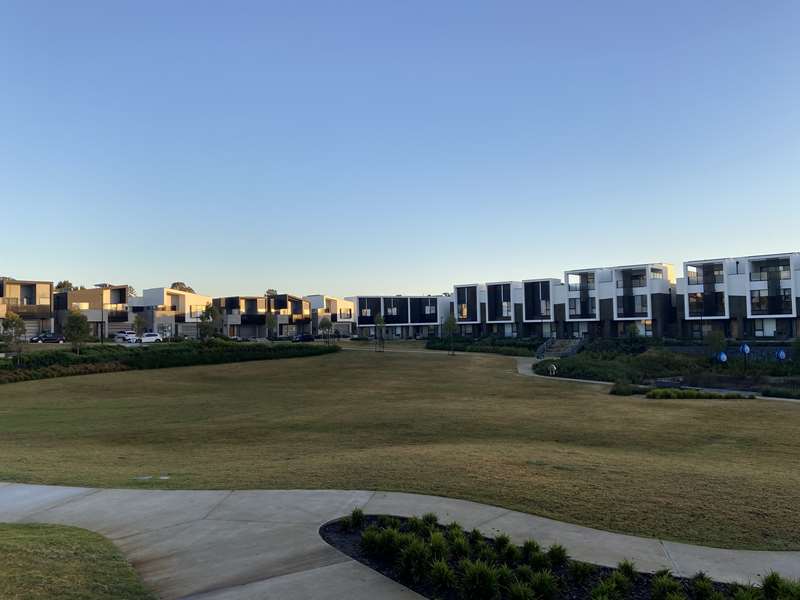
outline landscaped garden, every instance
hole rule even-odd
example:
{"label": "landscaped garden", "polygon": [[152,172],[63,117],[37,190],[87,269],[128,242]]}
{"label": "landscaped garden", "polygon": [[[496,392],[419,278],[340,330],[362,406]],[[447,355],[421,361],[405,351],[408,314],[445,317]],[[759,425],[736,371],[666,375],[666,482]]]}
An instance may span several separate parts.
{"label": "landscaped garden", "polygon": [[145,588],[137,574],[111,542],[99,535],[79,528],[56,525],[24,524],[0,524],[0,598],[7,600],[113,600],[155,600],[155,596]]}
{"label": "landscaped garden", "polygon": [[517,375],[513,358],[476,354],[339,352],[300,360],[247,362],[50,379],[0,386],[0,480],[84,486],[189,489],[369,489],[417,492],[468,499],[608,530],[719,546],[780,549],[800,549],[800,440],[796,434],[800,407],[789,403],[754,401],[664,400],[610,396],[603,387]]}
{"label": "landscaped garden", "polygon": [[[676,384],[691,386],[741,390],[748,393],[757,393],[779,397],[800,398],[800,346],[792,352],[793,357],[780,360],[769,351],[747,357],[736,349],[728,349],[723,340],[721,348],[694,347],[691,354],[655,341],[623,340],[598,340],[587,345],[585,349],[576,355],[556,360],[544,360],[533,365],[534,373],[551,376],[554,370],[557,377],[613,382],[626,386],[657,385],[660,380],[674,379]],[[719,352],[727,350],[724,361],[719,360]],[[639,389],[643,394],[648,389]]]}
{"label": "landscaped garden", "polygon": [[635,563],[625,560],[612,569],[572,560],[563,546],[557,544],[544,549],[533,538],[518,547],[503,533],[492,539],[485,537],[477,528],[467,532],[457,523],[440,524],[435,513],[407,519],[383,515],[378,516],[366,515],[356,508],[349,517],[323,525],[320,532],[324,539],[346,554],[414,590],[426,598],[442,600],[634,600],[797,600],[800,596],[800,583],[771,573],[763,577],[759,586],[717,583],[701,572],[688,579],[675,577],[666,569],[653,574],[637,572]]}

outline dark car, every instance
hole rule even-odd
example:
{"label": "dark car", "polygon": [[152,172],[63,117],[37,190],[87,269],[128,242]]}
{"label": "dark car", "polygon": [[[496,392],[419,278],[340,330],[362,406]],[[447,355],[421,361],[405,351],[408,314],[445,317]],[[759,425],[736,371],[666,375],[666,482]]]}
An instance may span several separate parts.
{"label": "dark car", "polygon": [[43,333],[29,339],[31,343],[54,343],[63,344],[65,340],[64,336],[53,333]]}
{"label": "dark car", "polygon": [[293,342],[313,342],[315,339],[313,335],[309,334],[305,333],[307,334],[303,334],[295,335],[292,339]]}

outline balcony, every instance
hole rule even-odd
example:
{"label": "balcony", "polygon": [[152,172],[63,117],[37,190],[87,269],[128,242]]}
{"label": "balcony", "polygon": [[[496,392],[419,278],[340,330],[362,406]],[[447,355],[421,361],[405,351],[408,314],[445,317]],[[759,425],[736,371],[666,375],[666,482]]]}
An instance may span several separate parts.
{"label": "balcony", "polygon": [[[764,271],[760,272],[750,272],[750,281],[754,282],[763,281],[768,281],[772,278],[770,276],[777,272],[775,271]],[[778,274],[776,279],[783,280],[790,280],[792,276],[791,272],[789,269],[777,271]]]}
{"label": "balcony", "polygon": [[[642,279],[632,279],[629,287],[636,288],[642,288],[647,287],[648,284],[646,278]],[[625,282],[621,280],[617,280],[616,285],[617,289],[621,289],[626,287]]]}
{"label": "balcony", "polygon": [[578,283],[574,283],[568,284],[568,289],[570,292],[595,291],[595,284],[593,283],[584,284]]}
{"label": "balcony", "polygon": [[687,279],[689,285],[723,284],[724,282],[724,275],[721,274],[705,277],[701,275],[696,275],[694,276],[690,274]]}
{"label": "balcony", "polygon": [[44,319],[53,317],[51,304],[20,304],[18,298],[0,298],[0,302],[6,307],[6,312],[12,312],[23,318],[33,319],[37,318]]}

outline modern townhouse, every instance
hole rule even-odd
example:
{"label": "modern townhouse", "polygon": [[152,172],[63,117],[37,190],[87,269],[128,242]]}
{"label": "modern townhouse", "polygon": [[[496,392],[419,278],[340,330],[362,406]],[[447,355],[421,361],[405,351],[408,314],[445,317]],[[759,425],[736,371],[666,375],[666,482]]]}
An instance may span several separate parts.
{"label": "modern townhouse", "polygon": [[198,325],[205,309],[212,301],[211,297],[164,287],[144,289],[142,296],[129,298],[128,303],[131,313],[132,323],[138,314],[144,317],[147,330],[159,333],[163,336],[195,338],[199,337]]}
{"label": "modern townhouse", "polygon": [[368,337],[375,337],[375,318],[380,314],[384,321],[384,335],[390,339],[422,339],[433,336],[440,335],[442,323],[449,313],[450,299],[444,295],[429,295],[425,296],[407,295],[397,295],[393,296],[357,296],[350,298],[355,306],[357,334]]}
{"label": "modern townhouse", "polygon": [[545,278],[543,279],[531,279],[522,281],[523,301],[523,317],[522,336],[534,338],[549,338],[559,336],[563,337],[563,329],[565,321],[566,288],[560,280],[553,278]]}
{"label": "modern townhouse", "polygon": [[504,281],[500,282],[493,282],[484,284],[486,293],[485,313],[486,329],[489,335],[508,337],[516,337],[521,334],[523,322],[523,306],[524,302],[523,293],[523,283],[514,281]]}
{"label": "modern townhouse", "polygon": [[475,283],[471,284],[459,284],[453,287],[453,300],[454,314],[460,335],[478,337],[483,334],[486,320],[486,302],[487,296],[486,285]]}
{"label": "modern townhouse", "polygon": [[321,294],[314,294],[303,297],[310,303],[312,317],[312,333],[316,335],[320,334],[319,324],[322,319],[327,317],[331,322],[333,327],[332,332],[341,336],[350,336],[354,332],[355,320],[355,303],[351,300],[329,296]]}
{"label": "modern townhouse", "polygon": [[800,295],[800,253],[791,253],[699,260],[684,263],[684,276],[678,280],[677,318],[679,325],[679,334],[685,337],[701,338],[712,331],[721,331],[726,337],[737,338],[763,337],[784,338],[796,336],[799,329],[797,309]]}
{"label": "modern townhouse", "polygon": [[98,284],[94,288],[58,291],[54,292],[54,304],[56,331],[62,331],[70,310],[76,310],[86,317],[90,326],[91,335],[100,338],[112,336],[119,332],[131,328],[132,318],[128,303],[129,286],[125,285],[118,285]]}
{"label": "modern townhouse", "polygon": [[230,297],[213,298],[212,304],[218,309],[221,321],[222,333],[229,337],[238,337],[244,339],[264,339],[276,334],[268,331],[266,314],[270,311],[271,298],[266,296],[234,296]]}
{"label": "modern townhouse", "polygon": [[291,337],[302,334],[312,334],[312,318],[310,302],[308,300],[301,297],[289,294],[279,294],[270,297],[271,304],[270,309],[277,315],[277,333],[279,338]]}
{"label": "modern townhouse", "polygon": [[53,283],[49,281],[25,280],[18,280],[10,278],[0,278],[0,321],[10,312],[17,314],[24,320],[26,331],[26,337],[32,337],[44,332],[53,331],[54,327],[53,300]]}
{"label": "modern townhouse", "polygon": [[573,270],[565,272],[566,297],[564,337],[621,337],[634,327],[640,335],[661,337],[670,333],[672,324],[675,320],[673,316],[674,270],[669,263],[643,263],[632,265]]}

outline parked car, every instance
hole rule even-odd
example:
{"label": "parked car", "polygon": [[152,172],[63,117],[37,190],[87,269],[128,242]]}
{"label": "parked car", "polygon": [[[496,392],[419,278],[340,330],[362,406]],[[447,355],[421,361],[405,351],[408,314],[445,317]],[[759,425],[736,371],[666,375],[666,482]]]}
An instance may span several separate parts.
{"label": "parked car", "polygon": [[64,336],[60,335],[50,332],[45,332],[31,338],[30,341],[32,343],[54,343],[63,344],[65,340]]}
{"label": "parked car", "polygon": [[160,334],[152,332],[147,332],[140,337],[136,338],[136,343],[159,343],[163,342],[162,336]]}
{"label": "parked car", "polygon": [[316,340],[312,334],[305,333],[296,335],[292,338],[292,342],[312,342]]}
{"label": "parked car", "polygon": [[132,330],[122,330],[124,331],[117,332],[114,336],[114,341],[117,342],[130,343],[127,338],[131,336],[135,338],[136,336],[136,332]]}

